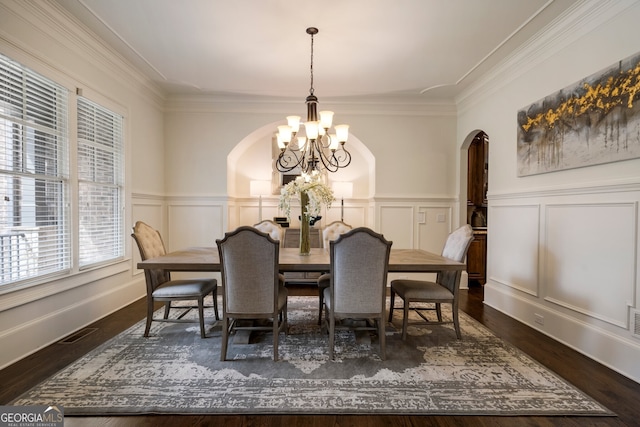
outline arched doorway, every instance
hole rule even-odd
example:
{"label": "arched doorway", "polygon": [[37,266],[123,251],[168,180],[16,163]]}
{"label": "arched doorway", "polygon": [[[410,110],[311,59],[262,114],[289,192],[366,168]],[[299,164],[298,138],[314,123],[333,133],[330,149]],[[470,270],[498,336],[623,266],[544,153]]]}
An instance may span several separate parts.
{"label": "arched doorway", "polygon": [[467,201],[466,212],[466,223],[472,225],[474,232],[474,240],[470,246],[467,258],[467,270],[469,284],[485,285],[486,281],[487,247],[488,223],[488,209],[487,195],[489,182],[488,178],[489,168],[489,136],[483,131],[476,131],[468,135],[466,147],[467,171],[466,188]]}

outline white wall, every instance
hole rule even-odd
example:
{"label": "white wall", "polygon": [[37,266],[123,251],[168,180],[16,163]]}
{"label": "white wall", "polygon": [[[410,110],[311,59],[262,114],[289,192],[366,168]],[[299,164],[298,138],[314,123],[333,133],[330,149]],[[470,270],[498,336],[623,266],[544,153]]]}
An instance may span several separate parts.
{"label": "white wall", "polygon": [[[163,96],[142,76],[67,18],[54,3],[1,0],[0,5],[0,52],[69,88],[71,105],[75,102],[76,88],[81,88],[84,95],[115,109],[125,115],[125,138],[127,158],[126,230],[130,230],[132,218],[147,220],[158,228],[165,228],[164,186],[164,162],[162,115]],[[72,270],[71,274],[22,290],[0,294],[0,369],[13,362],[126,305],[144,295],[143,276],[133,269],[133,263],[139,257],[131,258],[131,239],[126,232],[127,255],[122,262],[89,271]],[[75,117],[70,117],[70,128],[75,125]]]}
{"label": "white wall", "polygon": [[516,169],[517,111],[524,107],[640,51],[640,3],[632,1],[603,2],[587,1],[578,4],[573,11],[496,69],[480,84],[472,88],[459,100],[458,140],[462,142],[474,129],[483,129],[490,137],[488,281],[485,287],[485,303],[547,334],[635,380],[640,382],[640,339],[631,333],[633,315],[639,306],[639,252],[640,159],[518,178]]}
{"label": "white wall", "polygon": [[[455,164],[457,157],[455,142],[455,111],[451,105],[409,105],[401,112],[390,110],[387,106],[362,103],[333,102],[323,103],[323,108],[332,108],[336,113],[336,119],[350,124],[350,132],[361,146],[351,143],[353,168],[345,169],[343,177],[354,181],[354,196],[345,201],[345,221],[354,226],[369,226],[382,233],[399,248],[426,248],[440,252],[446,236],[456,225],[459,198],[456,186],[456,168],[446,166]],[[192,204],[191,217],[186,211],[179,224],[170,220],[170,229],[188,229],[200,216],[198,205],[205,202],[217,203],[226,214],[210,216],[210,224],[201,226],[200,235],[211,241],[221,237],[224,232],[237,226],[258,223],[258,199],[249,197],[249,180],[254,179],[269,179],[272,160],[270,137],[277,123],[304,107],[303,102],[293,103],[276,100],[262,101],[258,109],[253,102],[239,98],[190,97],[181,96],[168,99],[165,117],[165,129],[167,157],[167,191],[173,198],[200,200]],[[263,198],[263,219],[277,215],[277,195]],[[326,224],[341,217],[338,200],[335,206],[325,213],[322,223]],[[446,212],[446,222],[432,221],[437,215],[426,213],[435,210]],[[214,199],[228,191],[228,200]],[[227,164],[229,157],[240,145],[239,154],[235,153]],[[331,175],[330,179],[342,180]]]}

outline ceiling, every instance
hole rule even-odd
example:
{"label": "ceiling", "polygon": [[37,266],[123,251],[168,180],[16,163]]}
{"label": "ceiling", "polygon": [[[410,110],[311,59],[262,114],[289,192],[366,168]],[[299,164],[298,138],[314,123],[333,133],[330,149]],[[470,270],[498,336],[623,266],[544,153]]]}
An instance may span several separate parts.
{"label": "ceiling", "polygon": [[309,93],[311,40],[306,27],[317,27],[320,31],[314,38],[314,86],[317,97],[407,96],[422,100],[452,98],[482,73],[505,58],[519,46],[574,4],[575,0],[213,0],[55,0],[62,6],[169,93],[227,94],[278,97],[304,97]]}

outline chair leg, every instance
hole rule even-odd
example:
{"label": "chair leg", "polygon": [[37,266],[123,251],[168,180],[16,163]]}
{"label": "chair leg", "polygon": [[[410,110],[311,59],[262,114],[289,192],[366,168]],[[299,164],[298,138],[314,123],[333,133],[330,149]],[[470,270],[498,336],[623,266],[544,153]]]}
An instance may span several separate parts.
{"label": "chair leg", "polygon": [[404,299],[403,314],[402,335],[402,340],[406,340],[408,325],[409,310],[410,300],[406,299]]}
{"label": "chair leg", "polygon": [[319,287],[318,286],[319,294],[319,301],[318,320],[318,325],[322,325],[322,312],[324,304],[324,289]]}
{"label": "chair leg", "polygon": [[442,322],[442,318],[441,303],[436,303],[436,309],[437,317],[439,322]]}
{"label": "chair leg", "polygon": [[222,361],[226,361],[228,342],[229,333],[228,328],[229,321],[227,316],[223,314],[222,334],[221,351],[220,360]]}
{"label": "chair leg", "polygon": [[204,319],[204,296],[198,299],[199,323],[200,323],[201,338],[206,338]]}
{"label": "chair leg", "polygon": [[289,334],[288,315],[288,301],[285,301],[284,308],[283,306],[284,316],[284,327],[285,335],[287,335]]}
{"label": "chair leg", "polygon": [[147,300],[147,313],[146,324],[145,328],[144,337],[148,337],[149,335],[151,325],[153,318],[154,307],[154,303],[153,298],[148,297]]}
{"label": "chair leg", "polygon": [[457,339],[461,340],[461,332],[459,322],[458,309],[457,304],[453,304],[452,306],[454,327],[456,333]]}
{"label": "chair leg", "polygon": [[334,316],[330,315],[329,316],[329,356],[332,361],[334,358],[334,349],[335,329],[335,320]]}
{"label": "chair leg", "polygon": [[278,321],[278,316],[273,317],[273,358],[274,362],[279,360],[278,359],[278,348],[279,328],[280,324]]}
{"label": "chair leg", "polygon": [[171,301],[167,301],[165,302],[164,319],[168,319],[169,314],[171,307]]}
{"label": "chair leg", "polygon": [[390,306],[388,320],[390,322],[392,322],[394,306],[395,302],[395,292],[393,288],[393,286],[391,286],[390,291]]}
{"label": "chair leg", "polygon": [[380,356],[382,360],[386,360],[386,344],[385,342],[386,338],[385,323],[384,321],[385,317],[385,313],[383,312],[378,320],[379,332],[378,331],[379,336],[380,352]]}
{"label": "chair leg", "polygon": [[215,319],[218,320],[220,320],[217,302],[217,288],[214,288],[213,292],[212,290],[213,303],[215,315]]}

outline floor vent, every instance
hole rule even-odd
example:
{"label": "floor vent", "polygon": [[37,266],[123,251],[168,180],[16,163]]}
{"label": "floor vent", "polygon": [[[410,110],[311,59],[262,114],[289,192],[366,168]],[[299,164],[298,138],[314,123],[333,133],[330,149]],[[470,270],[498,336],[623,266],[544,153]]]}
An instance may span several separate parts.
{"label": "floor vent", "polygon": [[632,310],[632,320],[631,329],[632,335],[636,338],[640,339],[640,311]]}
{"label": "floor vent", "polygon": [[77,342],[83,338],[96,331],[99,328],[84,328],[66,337],[60,341],[58,342],[61,344],[72,344]]}

